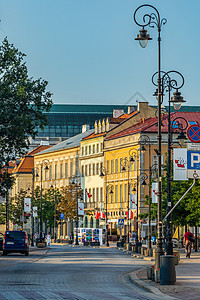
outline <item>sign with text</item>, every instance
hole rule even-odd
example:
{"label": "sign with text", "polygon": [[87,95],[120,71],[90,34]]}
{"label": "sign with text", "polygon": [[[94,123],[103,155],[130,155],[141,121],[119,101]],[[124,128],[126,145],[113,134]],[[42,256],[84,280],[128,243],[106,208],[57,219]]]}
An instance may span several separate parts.
{"label": "sign with text", "polygon": [[31,212],[31,198],[25,198],[24,201],[24,212]]}
{"label": "sign with text", "polygon": [[173,150],[173,180],[187,180],[187,149],[185,148],[177,148]]}
{"label": "sign with text", "polygon": [[60,213],[60,219],[62,220],[63,219],[64,221],[65,217],[65,213]]}
{"label": "sign with text", "polygon": [[187,177],[190,178],[194,178],[194,174],[197,176],[195,177],[200,177],[200,151],[187,150]]}

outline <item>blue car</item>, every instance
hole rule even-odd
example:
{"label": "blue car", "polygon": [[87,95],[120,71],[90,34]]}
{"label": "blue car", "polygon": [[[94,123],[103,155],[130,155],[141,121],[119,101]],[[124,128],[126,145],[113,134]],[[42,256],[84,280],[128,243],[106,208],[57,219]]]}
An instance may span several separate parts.
{"label": "blue car", "polygon": [[29,245],[27,235],[28,234],[24,231],[6,231],[4,236],[3,245],[3,255],[7,255],[9,253],[21,253],[26,255],[27,257],[29,254]]}

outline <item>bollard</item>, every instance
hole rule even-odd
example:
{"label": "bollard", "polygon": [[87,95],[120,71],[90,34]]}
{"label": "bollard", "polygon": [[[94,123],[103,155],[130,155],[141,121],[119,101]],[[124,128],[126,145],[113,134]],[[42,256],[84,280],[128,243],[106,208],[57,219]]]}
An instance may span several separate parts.
{"label": "bollard", "polygon": [[160,284],[163,285],[174,285],[176,281],[176,272],[175,267],[176,257],[173,255],[164,255],[160,256]]}

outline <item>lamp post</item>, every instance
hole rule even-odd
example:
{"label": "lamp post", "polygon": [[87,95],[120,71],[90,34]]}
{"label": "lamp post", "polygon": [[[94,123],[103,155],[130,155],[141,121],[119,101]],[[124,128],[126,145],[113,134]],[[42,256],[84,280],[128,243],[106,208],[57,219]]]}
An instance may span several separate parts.
{"label": "lamp post", "polygon": [[76,238],[75,245],[79,245],[78,238],[78,226],[79,222],[78,211],[78,198],[79,194],[78,189],[78,183],[76,183],[76,181],[79,177],[77,174],[76,176],[72,176],[70,179],[72,185],[76,185]]}
{"label": "lamp post", "polygon": [[[122,166],[122,171],[126,172],[127,170],[128,172],[128,182],[127,195],[128,199],[127,211],[128,229],[127,241],[129,244],[129,232],[131,232],[130,215],[130,187],[131,189],[130,182],[130,173],[132,164],[135,162],[135,158],[136,156],[137,157],[137,153],[134,148],[129,150],[129,155],[128,159],[123,158],[121,162]],[[136,162],[137,162],[137,158],[136,158]]]}
{"label": "lamp post", "polygon": [[56,206],[57,202],[56,191],[57,190],[56,186],[56,182],[51,182],[51,188],[55,187],[54,198],[54,243],[56,243],[56,226],[57,228],[56,224],[57,226],[56,219]]}
{"label": "lamp post", "polygon": [[107,172],[105,167],[103,165],[100,169],[100,176],[102,179],[105,178],[105,190],[106,194],[105,211],[106,213],[105,214],[106,230],[106,246],[109,247],[108,234],[108,207],[107,209],[108,201],[108,194],[113,194],[113,186],[111,185],[112,186],[108,185],[107,187]]}
{"label": "lamp post", "polygon": [[34,178],[35,176],[34,169],[32,169],[32,184],[30,183],[27,184],[27,189],[29,192],[31,188],[32,189],[31,194],[31,246],[34,246],[34,224],[33,209],[34,193]]}
{"label": "lamp post", "polygon": [[[139,41],[140,45],[144,48],[151,39],[149,35],[145,29],[148,26],[157,28],[158,38],[158,134],[157,138],[158,142],[158,153],[157,151],[158,159],[158,235],[156,249],[156,254],[155,269],[160,269],[160,256],[163,255],[162,227],[162,201],[161,194],[162,196],[161,175],[161,138],[162,140],[161,133],[161,31],[162,25],[166,24],[167,20],[165,18],[161,19],[158,10],[152,5],[145,4],[140,6],[135,10],[134,15],[134,20],[136,24],[142,28],[136,39]],[[137,12],[143,8],[150,9],[154,11],[151,13],[145,13],[142,20],[142,24],[139,23],[136,18]]]}
{"label": "lamp post", "polygon": [[[42,234],[43,228],[43,224],[42,207],[42,195],[43,187],[42,189],[43,175],[43,166],[45,166],[44,169],[45,171],[49,170],[48,165],[49,165],[49,161],[48,159],[44,159],[40,164],[40,178],[41,182],[40,189],[40,241],[42,244],[43,240]],[[39,177],[39,176],[38,172],[36,176]]]}

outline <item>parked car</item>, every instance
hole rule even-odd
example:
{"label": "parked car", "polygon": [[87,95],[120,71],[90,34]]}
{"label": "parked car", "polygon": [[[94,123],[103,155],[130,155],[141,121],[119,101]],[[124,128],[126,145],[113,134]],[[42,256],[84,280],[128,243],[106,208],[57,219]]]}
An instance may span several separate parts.
{"label": "parked car", "polygon": [[28,234],[24,231],[6,231],[4,236],[3,245],[3,255],[7,255],[9,253],[21,253],[26,255],[27,257],[29,254],[29,245],[27,235]]}
{"label": "parked car", "polygon": [[3,250],[3,241],[4,237],[3,233],[0,232],[0,250]]}

